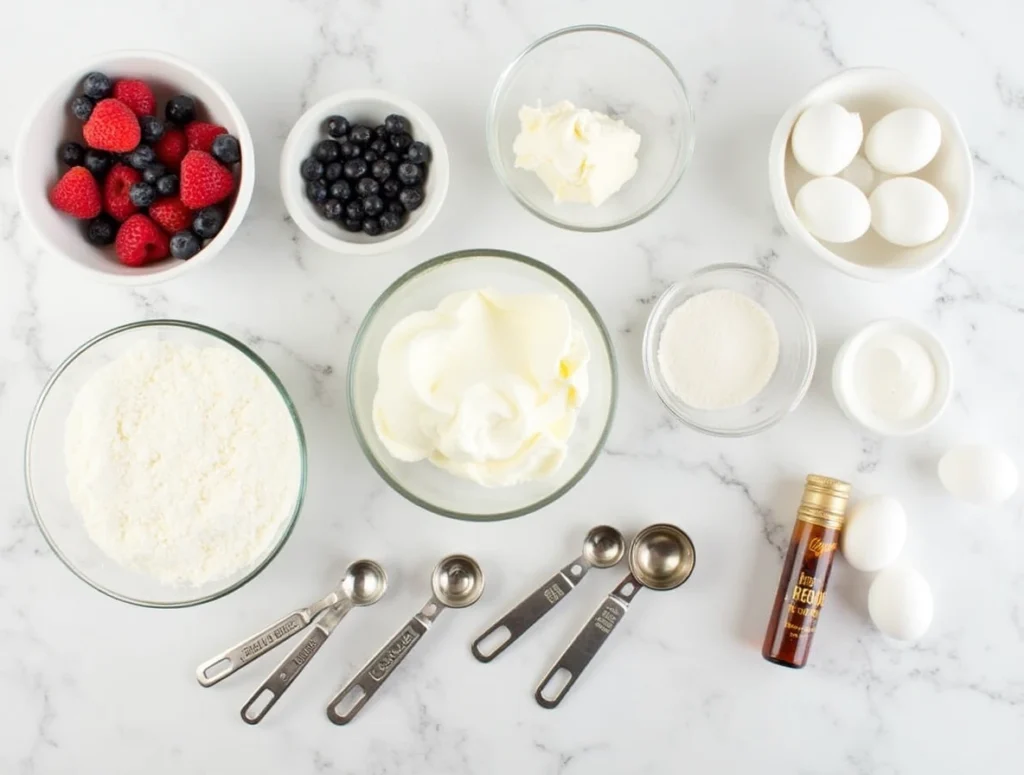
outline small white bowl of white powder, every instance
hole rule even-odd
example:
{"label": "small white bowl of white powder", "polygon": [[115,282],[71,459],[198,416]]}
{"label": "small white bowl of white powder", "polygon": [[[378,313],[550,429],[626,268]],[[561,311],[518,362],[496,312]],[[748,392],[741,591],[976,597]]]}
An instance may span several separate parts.
{"label": "small white bowl of white powder", "polygon": [[797,407],[808,390],[815,366],[817,346],[813,325],[800,300],[785,284],[757,268],[736,264],[708,266],[667,289],[657,301],[649,317],[643,340],[643,361],[648,382],[665,405],[686,425],[710,435],[733,437],[752,435],[771,427]]}
{"label": "small white bowl of white powder", "polygon": [[159,320],[128,325],[103,333],[78,349],[58,368],[44,389],[30,424],[26,449],[26,478],[29,500],[39,526],[54,551],[75,574],[100,591],[126,602],[156,607],[181,607],[216,599],[249,581],[274,557],[290,533],[303,499],[306,471],[305,443],[296,410],[279,379],[257,355],[239,342],[213,329],[183,321]]}

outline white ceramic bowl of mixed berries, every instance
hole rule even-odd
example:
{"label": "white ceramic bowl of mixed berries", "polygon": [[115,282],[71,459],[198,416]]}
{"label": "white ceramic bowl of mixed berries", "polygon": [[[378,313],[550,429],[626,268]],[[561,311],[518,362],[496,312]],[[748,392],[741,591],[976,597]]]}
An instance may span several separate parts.
{"label": "white ceramic bowl of mixed berries", "polygon": [[448,189],[450,173],[447,151],[441,132],[426,112],[410,101],[379,89],[342,92],[319,101],[301,116],[289,134],[282,153],[280,174],[282,193],[289,215],[305,234],[319,244],[337,252],[358,255],[376,255],[404,247],[424,233],[440,211]]}
{"label": "white ceramic bowl of mixed berries", "polygon": [[214,258],[236,231],[252,197],[254,174],[252,139],[240,111],[223,88],[195,67],[172,56],[156,52],[117,52],[95,59],[70,74],[45,97],[24,126],[14,158],[15,179],[22,212],[48,250],[97,277],[120,284],[141,285],[168,280]]}

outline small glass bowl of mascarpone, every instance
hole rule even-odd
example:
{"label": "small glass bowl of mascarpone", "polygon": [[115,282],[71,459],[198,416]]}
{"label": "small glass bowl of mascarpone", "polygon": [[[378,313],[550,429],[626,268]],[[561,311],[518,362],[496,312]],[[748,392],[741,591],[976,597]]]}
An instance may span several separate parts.
{"label": "small glass bowl of mascarpone", "polygon": [[552,503],[576,485],[594,464],[608,437],[617,397],[617,367],[608,331],[591,302],[571,281],[546,265],[522,255],[498,250],[472,250],[446,254],[421,264],[397,280],[372,306],[356,335],[349,361],[348,408],[357,439],[372,466],[395,491],[423,508],[446,517],[490,522],[525,515]]}
{"label": "small glass bowl of mascarpone", "polygon": [[620,228],[641,220],[662,204],[678,184],[691,159],[694,145],[694,115],[683,81],[668,58],[643,38],[613,27],[589,25],[560,29],[534,42],[507,67],[495,87],[488,112],[487,133],[490,158],[498,177],[522,206],[546,222],[574,231],[597,232]]}

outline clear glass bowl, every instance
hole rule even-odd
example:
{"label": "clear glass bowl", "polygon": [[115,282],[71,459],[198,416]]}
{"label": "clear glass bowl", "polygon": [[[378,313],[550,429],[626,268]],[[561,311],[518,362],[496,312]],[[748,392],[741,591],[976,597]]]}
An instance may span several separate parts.
{"label": "clear glass bowl", "polygon": [[[280,550],[291,533],[304,497],[306,481],[306,446],[300,421],[295,408],[283,385],[267,364],[248,347],[221,332],[198,324],[174,320],[153,320],[122,326],[101,334],[82,345],[61,364],[46,384],[38,400],[28,428],[25,455],[25,475],[29,502],[36,522],[53,551],[75,575],[97,590],[118,600],[146,607],[171,608],[193,606],[219,598],[239,588],[260,573]],[[254,564],[231,575],[201,586],[168,586],[135,570],[123,567],[107,557],[91,540],[77,511],[71,502],[67,487],[64,448],[65,424],[77,391],[100,367],[116,358],[136,342],[154,339],[198,346],[233,349],[245,356],[263,372],[276,388],[293,420],[300,453],[299,485],[294,508],[265,552]]]}
{"label": "clear glass bowl", "polygon": [[[635,223],[654,211],[676,187],[691,159],[694,145],[694,116],[682,79],[669,60],[649,42],[620,29],[603,26],[577,26],[556,31],[534,42],[507,67],[494,89],[486,125],[490,158],[501,181],[524,207],[548,223],[574,231],[592,232],[611,230]],[[555,203],[550,192],[534,172],[516,168],[513,143],[520,130],[518,111],[524,105],[550,104],[567,99],[578,106],[600,112],[622,120],[641,135],[638,172],[623,188],[599,207],[577,203]]]}
{"label": "clear glass bowl", "polygon": [[[799,299],[787,285],[759,269],[739,264],[720,264],[706,267],[668,288],[657,301],[647,322],[643,342],[643,362],[647,380],[662,402],[686,425],[707,434],[726,437],[738,437],[756,434],[774,425],[799,405],[809,388],[815,367],[817,346],[813,324]],[[757,396],[742,406],[720,410],[700,410],[687,405],[672,392],[660,370],[658,351],[661,335],[669,315],[692,296],[714,289],[728,289],[742,293],[757,301],[772,317],[779,336],[779,360],[775,371],[769,382]]]}
{"label": "clear glass bowl", "polygon": [[[479,249],[455,252],[425,262],[399,278],[377,300],[367,314],[357,334],[349,359],[348,408],[358,442],[373,467],[396,492],[423,508],[443,516],[472,521],[493,521],[526,515],[555,501],[579,482],[594,463],[608,437],[617,397],[617,369],[610,337],[600,315],[579,288],[558,272],[536,260],[507,251]],[[428,461],[410,463],[393,459],[375,433],[371,411],[378,382],[377,362],[383,340],[395,324],[413,312],[432,309],[450,293],[489,287],[504,293],[555,293],[568,304],[574,321],[581,326],[591,352],[589,367],[590,390],[569,443],[568,457],[558,471],[550,477],[503,488],[487,488],[438,468]]]}

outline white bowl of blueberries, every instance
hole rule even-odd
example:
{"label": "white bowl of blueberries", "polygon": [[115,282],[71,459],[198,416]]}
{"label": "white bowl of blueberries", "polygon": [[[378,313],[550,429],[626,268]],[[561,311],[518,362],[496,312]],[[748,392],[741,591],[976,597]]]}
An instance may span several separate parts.
{"label": "white bowl of blueberries", "polygon": [[406,246],[426,231],[440,211],[448,189],[450,172],[446,146],[435,122],[414,103],[379,89],[341,92],[317,102],[299,118],[289,134],[282,153],[280,176],[282,193],[290,217],[309,238],[332,251],[356,255],[376,255]]}

